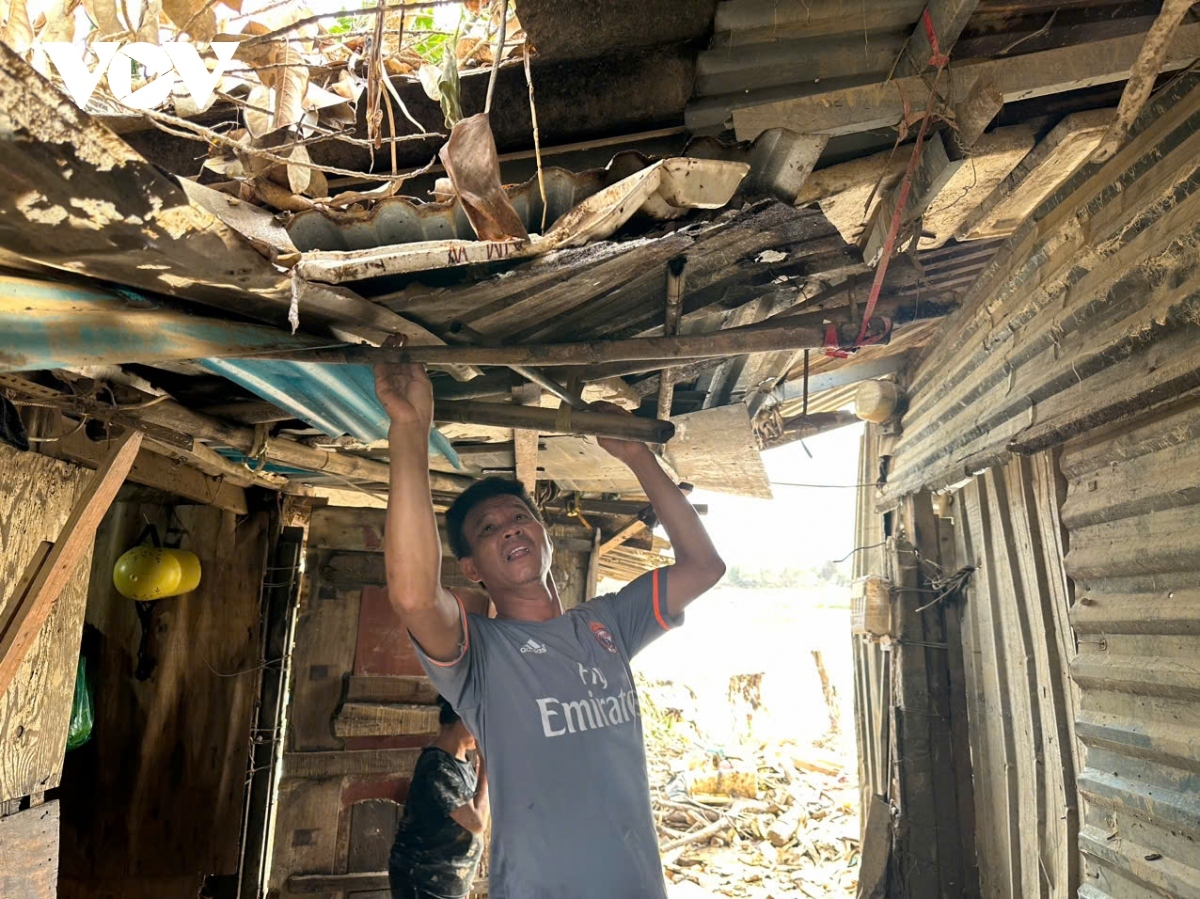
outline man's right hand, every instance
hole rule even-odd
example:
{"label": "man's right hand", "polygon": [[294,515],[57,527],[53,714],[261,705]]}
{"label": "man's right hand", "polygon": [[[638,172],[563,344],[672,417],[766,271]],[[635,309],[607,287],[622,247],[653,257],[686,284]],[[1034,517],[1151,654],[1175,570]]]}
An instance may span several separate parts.
{"label": "man's right hand", "polygon": [[[376,395],[393,423],[415,428],[422,428],[427,432],[432,426],[434,405],[432,385],[424,367],[416,363],[381,363],[374,367]],[[403,338],[390,338],[382,345],[391,348],[397,348],[403,345]]]}

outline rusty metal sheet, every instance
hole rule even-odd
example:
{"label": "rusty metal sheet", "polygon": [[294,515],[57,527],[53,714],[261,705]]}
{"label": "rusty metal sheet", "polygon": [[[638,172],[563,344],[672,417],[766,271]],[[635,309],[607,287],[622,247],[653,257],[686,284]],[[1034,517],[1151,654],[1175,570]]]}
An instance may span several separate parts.
{"label": "rusty metal sheet", "polygon": [[194,359],[216,353],[242,352],[252,354],[271,350],[320,345],[321,341],[265,326],[196,315],[160,299],[129,291],[120,292],[0,275],[0,371],[9,372],[133,362],[147,363]]}

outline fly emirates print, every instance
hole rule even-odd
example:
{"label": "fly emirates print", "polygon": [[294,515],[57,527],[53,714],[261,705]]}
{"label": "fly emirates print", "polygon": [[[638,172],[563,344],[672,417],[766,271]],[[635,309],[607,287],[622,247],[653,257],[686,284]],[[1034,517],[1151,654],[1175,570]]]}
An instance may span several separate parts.
{"label": "fly emirates print", "polygon": [[[601,669],[578,664],[579,677],[587,691],[587,697],[574,701],[564,701],[555,697],[545,697],[537,699],[544,736],[555,737],[608,727],[632,724],[639,716],[636,689],[622,690],[614,694],[608,691],[608,681]],[[597,634],[603,646],[605,641]]]}

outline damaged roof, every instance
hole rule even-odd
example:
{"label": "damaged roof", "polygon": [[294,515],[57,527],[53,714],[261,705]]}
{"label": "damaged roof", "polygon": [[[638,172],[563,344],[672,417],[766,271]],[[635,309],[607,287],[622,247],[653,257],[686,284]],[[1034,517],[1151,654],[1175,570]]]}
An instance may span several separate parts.
{"label": "damaged roof", "polygon": [[[1154,3],[960,3],[933,7],[896,0],[864,7],[820,0],[790,8],[767,0],[688,0],[659,11],[632,2],[553,4],[537,0],[389,8],[381,33],[374,14],[206,5],[181,22],[94,21],[69,33],[15,0],[0,45],[0,255],[11,344],[3,358],[6,394],[37,393],[99,371],[133,397],[171,407],[195,465],[209,447],[273,462],[300,487],[332,481],[378,491],[387,476],[379,454],[384,422],[366,366],[311,362],[403,334],[406,352],[430,358],[448,442],[435,448],[462,466],[432,457],[439,495],[451,495],[473,476],[504,469],[540,482],[545,492],[595,497],[634,490],[589,451],[584,404],[600,397],[679,425],[667,459],[679,476],[761,495],[766,475],[735,448],[772,445],[853,420],[840,415],[860,379],[895,377],[930,342],[1010,234],[1125,127],[1115,106],[1159,7]],[[182,87],[147,114],[120,107],[108,83],[80,110],[34,38],[171,40],[183,34],[205,55],[219,35],[238,42],[241,64],[206,108],[189,108]],[[1200,26],[1186,13],[1149,71],[1170,73],[1200,56]],[[512,444],[521,421],[542,434],[534,460],[494,447]],[[737,407],[728,429],[686,426]],[[92,402],[85,414],[131,420]]]}

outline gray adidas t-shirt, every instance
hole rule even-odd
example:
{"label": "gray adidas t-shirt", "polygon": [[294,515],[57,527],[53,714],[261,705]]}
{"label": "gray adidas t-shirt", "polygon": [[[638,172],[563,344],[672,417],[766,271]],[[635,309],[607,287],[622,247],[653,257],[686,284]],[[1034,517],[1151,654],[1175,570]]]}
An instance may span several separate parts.
{"label": "gray adidas t-shirt", "polygon": [[493,899],[665,899],[665,887],[650,803],[643,733],[629,659],[657,637],[683,620],[669,617],[666,605],[666,568],[642,576],[617,593],[592,600],[546,622],[525,622],[463,614],[466,640],[458,661],[438,664],[418,650],[424,667],[439,692],[449,700],[478,739],[487,762],[493,820],[489,891]]}

